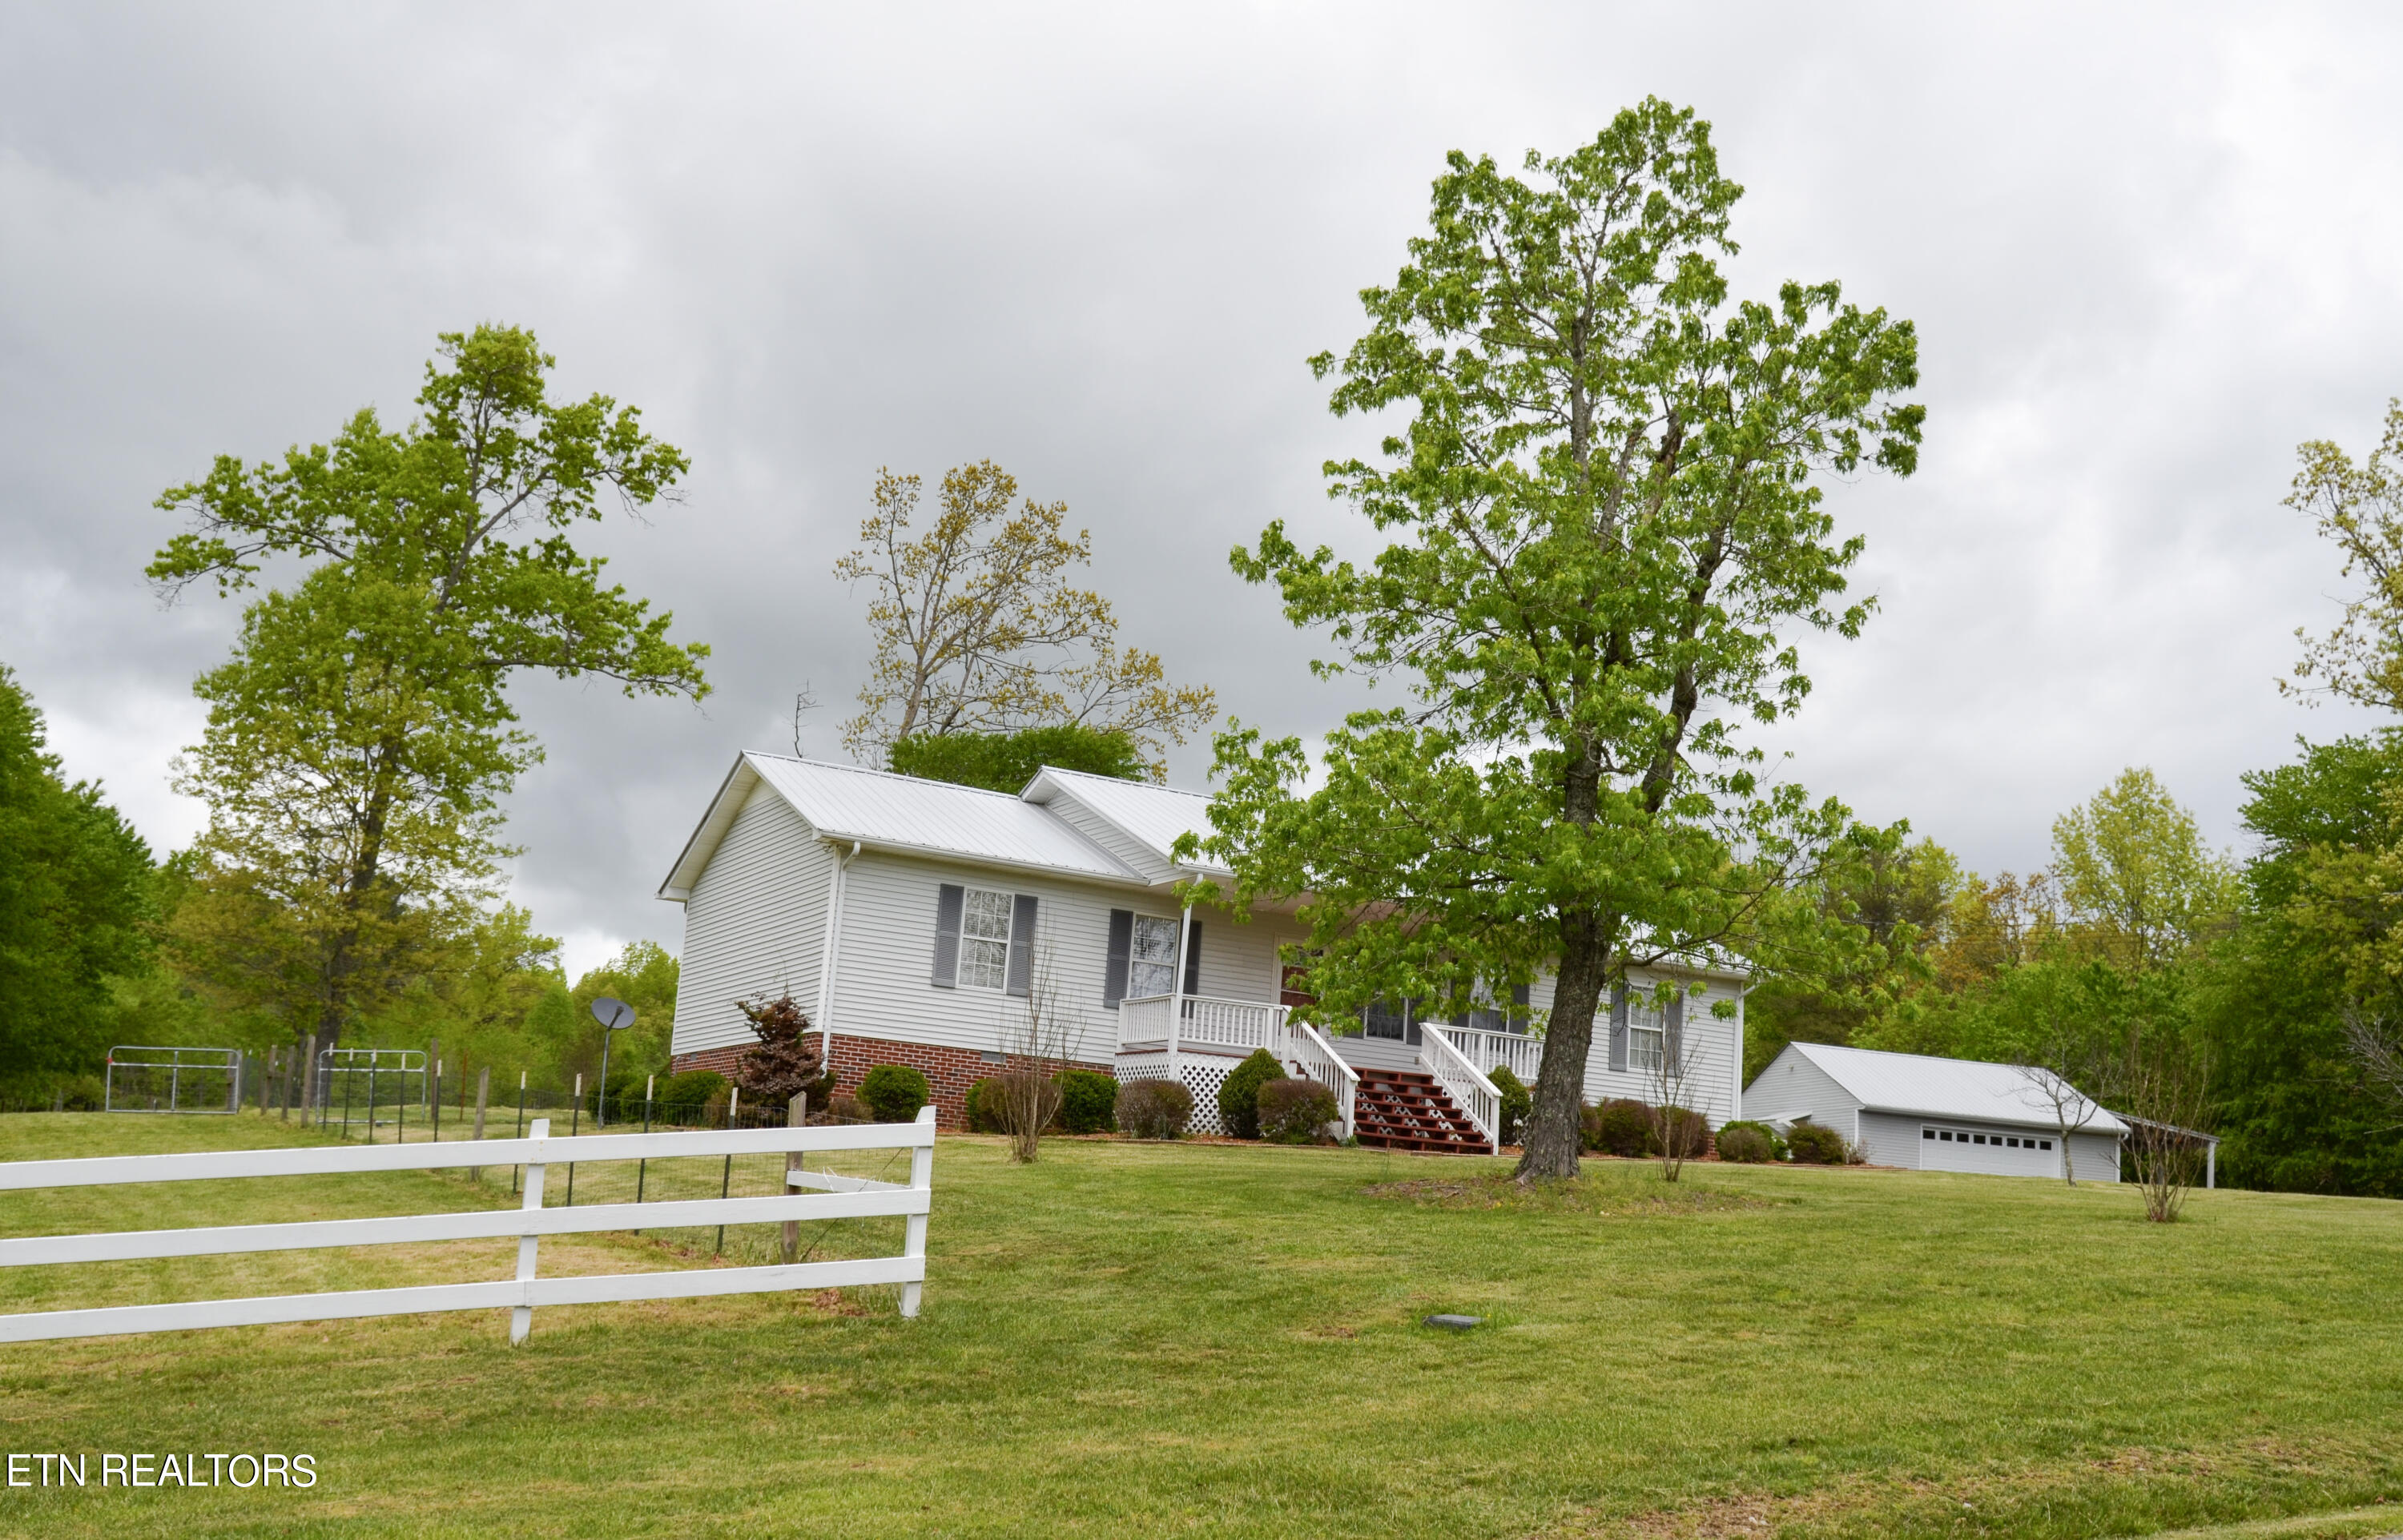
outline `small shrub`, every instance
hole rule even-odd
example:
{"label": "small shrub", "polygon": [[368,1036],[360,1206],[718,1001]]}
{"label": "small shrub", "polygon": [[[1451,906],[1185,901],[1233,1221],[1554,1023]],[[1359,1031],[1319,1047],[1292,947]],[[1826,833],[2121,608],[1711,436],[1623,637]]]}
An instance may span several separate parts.
{"label": "small shrub", "polygon": [[659,1085],[656,1095],[658,1106],[680,1109],[696,1109],[724,1103],[729,1084],[723,1075],[709,1070],[690,1070],[665,1077]]}
{"label": "small shrub", "polygon": [[980,1133],[998,1133],[1002,1131],[997,1109],[991,1095],[995,1077],[989,1076],[976,1080],[969,1088],[964,1100],[964,1126],[967,1131]]}
{"label": "small shrub", "polygon": [[1058,1121],[1064,1131],[1071,1134],[1088,1134],[1110,1131],[1114,1125],[1114,1112],[1118,1088],[1114,1076],[1093,1071],[1067,1069],[1060,1076],[1061,1103]]}
{"label": "small shrub", "polygon": [[930,1089],[923,1073],[908,1065],[885,1064],[871,1067],[862,1079],[857,1098],[867,1105],[878,1122],[906,1122],[913,1120],[930,1098]]}
{"label": "small shrub", "polygon": [[1585,1147],[1591,1152],[1625,1157],[1637,1157],[1655,1152],[1652,1109],[1638,1099],[1615,1099],[1586,1109],[1582,1118]]}
{"label": "small shrub", "polygon": [[1836,1130],[1804,1120],[1796,1120],[1788,1129],[1785,1139],[1791,1159],[1798,1163],[1817,1164],[1845,1164],[1848,1151],[1845,1141]]}
{"label": "small shrub", "polygon": [[838,1090],[829,1100],[827,1114],[838,1124],[861,1123],[873,1120],[869,1108],[856,1097]]}
{"label": "small shrub", "polygon": [[1700,1158],[1711,1146],[1711,1135],[1707,1121],[1700,1114],[1681,1106],[1671,1105],[1655,1110],[1654,1131],[1648,1154],[1673,1153],[1680,1159]]}
{"label": "small shrub", "polygon": [[1256,1139],[1260,1137],[1258,1096],[1262,1085],[1285,1078],[1285,1071],[1274,1057],[1265,1049],[1257,1049],[1228,1075],[1218,1091],[1217,1102],[1224,1131],[1236,1138]]}
{"label": "small shrub", "polygon": [[1507,1066],[1496,1066],[1488,1076],[1501,1094],[1500,1114],[1502,1127],[1500,1140],[1503,1145],[1517,1145],[1532,1109],[1532,1093]]}
{"label": "small shrub", "polygon": [[1770,1163],[1776,1158],[1770,1137],[1757,1127],[1745,1124],[1730,1124],[1720,1131],[1716,1139],[1716,1151],[1721,1160],[1738,1163]]}
{"label": "small shrub", "polygon": [[1181,1084],[1165,1080],[1144,1080],[1122,1083],[1117,1096],[1116,1117],[1120,1130],[1142,1139],[1174,1139],[1189,1125],[1193,1103],[1191,1093]]}
{"label": "small shrub", "polygon": [[[1716,1136],[1716,1150],[1722,1159],[1748,1163],[1784,1160],[1786,1155],[1785,1143],[1771,1125],[1755,1120],[1736,1120],[1723,1126]],[[1746,1134],[1757,1135],[1760,1148],[1766,1153],[1740,1155],[1730,1153],[1729,1139]],[[1746,1142],[1740,1146],[1750,1150],[1751,1145]]]}
{"label": "small shrub", "polygon": [[1340,1112],[1334,1093],[1316,1080],[1298,1077],[1271,1079],[1259,1088],[1257,1099],[1257,1124],[1263,1138],[1282,1144],[1310,1144],[1331,1140],[1327,1127],[1340,1121]]}

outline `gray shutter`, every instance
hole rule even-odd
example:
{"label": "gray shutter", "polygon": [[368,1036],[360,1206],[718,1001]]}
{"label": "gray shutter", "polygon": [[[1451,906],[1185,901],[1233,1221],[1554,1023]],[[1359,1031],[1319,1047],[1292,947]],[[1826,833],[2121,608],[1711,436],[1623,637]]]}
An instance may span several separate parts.
{"label": "gray shutter", "polygon": [[1511,997],[1514,1009],[1508,1013],[1505,1030],[1521,1034],[1527,1034],[1531,1023],[1532,985],[1521,984],[1513,987]]}
{"label": "gray shutter", "polygon": [[956,973],[964,903],[964,889],[961,885],[945,883],[938,887],[938,923],[931,983],[936,987],[948,989],[956,987]]}
{"label": "gray shutter", "polygon": [[1623,981],[1613,987],[1608,1044],[1608,1067],[1612,1072],[1626,1073],[1629,1067],[1629,1021],[1628,987]]}
{"label": "gray shutter", "polygon": [[1416,997],[1405,998],[1403,1005],[1405,1028],[1404,1040],[1411,1046],[1423,1043],[1423,1031],[1419,1009],[1424,1002]]}
{"label": "gray shutter", "polygon": [[1664,1060],[1668,1075],[1673,1081],[1682,1075],[1682,1031],[1685,1003],[1685,996],[1682,989],[1668,1002],[1663,1037]]}
{"label": "gray shutter", "polygon": [[1188,995],[1199,995],[1200,964],[1202,931],[1202,923],[1198,919],[1189,921],[1188,925],[1182,992]]}
{"label": "gray shutter", "polygon": [[1015,896],[1007,966],[1007,992],[1014,997],[1027,997],[1031,994],[1032,959],[1037,901],[1035,896],[1021,894]]}
{"label": "gray shutter", "polygon": [[1112,909],[1109,913],[1108,948],[1104,988],[1104,1004],[1105,1008],[1115,1010],[1125,997],[1130,978],[1132,926],[1134,918],[1132,910]]}

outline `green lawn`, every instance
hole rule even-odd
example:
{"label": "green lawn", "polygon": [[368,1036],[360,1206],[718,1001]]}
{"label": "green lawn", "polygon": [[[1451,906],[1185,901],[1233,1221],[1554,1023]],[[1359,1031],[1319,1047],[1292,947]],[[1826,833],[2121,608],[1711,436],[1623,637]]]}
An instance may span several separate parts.
{"label": "green lawn", "polygon": [[[1487,1162],[1340,1151],[1056,1142],[1033,1169],[1010,1167],[997,1141],[946,1137],[938,1148],[924,1315],[901,1323],[886,1292],[547,1310],[515,1352],[500,1312],[0,1347],[0,1406],[8,1450],[285,1450],[316,1457],[313,1491],[0,1491],[0,1532],[69,1535],[1215,1534],[1417,1536],[1571,1534],[2100,1535],[2242,1524],[2228,1533],[2363,1534],[2401,1531],[2403,1494],[2403,1204],[2223,1192],[2198,1195],[2181,1225],[2145,1226],[2132,1190],[1893,1172],[1696,1167],[1672,1190],[1649,1165],[1596,1162],[1576,1190],[1493,1206]],[[509,1202],[506,1167],[482,1187],[432,1174],[0,1195],[6,1233],[403,1212]],[[15,1271],[0,1281],[0,1310],[507,1275],[513,1242]],[[248,1145],[307,1137],[277,1122],[65,1116],[0,1117],[0,1158]],[[544,1242],[545,1273],[709,1264],[707,1234]],[[866,1222],[817,1238],[819,1256],[889,1249],[899,1221]],[[722,1168],[650,1173],[652,1196],[715,1191]],[[585,1166],[576,1197],[618,1197],[631,1173]],[[1489,1318],[1465,1336],[1418,1325],[1439,1309]],[[766,1232],[729,1233],[741,1260],[764,1256]],[[766,1172],[737,1172],[735,1191],[765,1190]]]}

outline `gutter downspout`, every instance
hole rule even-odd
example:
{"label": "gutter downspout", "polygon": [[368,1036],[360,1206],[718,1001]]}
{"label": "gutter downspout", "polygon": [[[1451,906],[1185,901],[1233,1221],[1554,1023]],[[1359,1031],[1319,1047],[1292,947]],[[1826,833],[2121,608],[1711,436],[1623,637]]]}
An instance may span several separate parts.
{"label": "gutter downspout", "polygon": [[844,874],[849,864],[861,853],[862,843],[854,839],[847,854],[838,853],[829,877],[826,927],[821,951],[821,978],[817,1016],[821,1038],[821,1064],[831,1069],[832,1014],[843,900],[845,892]]}

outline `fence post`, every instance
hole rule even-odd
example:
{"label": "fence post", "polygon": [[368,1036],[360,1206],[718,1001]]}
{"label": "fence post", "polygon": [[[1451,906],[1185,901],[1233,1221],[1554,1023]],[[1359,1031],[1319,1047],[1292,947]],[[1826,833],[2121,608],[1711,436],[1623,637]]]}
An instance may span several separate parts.
{"label": "fence post", "polygon": [[[545,1164],[538,1155],[537,1160],[526,1165],[522,1210],[538,1210],[542,1207]],[[516,1273],[517,1282],[529,1283],[535,1277],[538,1236],[527,1234],[521,1237]],[[511,1346],[521,1345],[531,1334],[532,1305],[520,1305],[511,1310]],[[549,1119],[535,1119],[531,1132],[539,1141],[548,1138]]]}
{"label": "fence post", "polygon": [[[734,1127],[739,1107],[740,1087],[730,1087],[724,1126],[730,1131]],[[731,1152],[725,1157],[721,1186],[721,1200],[730,1194]],[[721,1222],[716,1230],[715,1254],[722,1255],[725,1226]]]}
{"label": "fence post", "polygon": [[[924,1256],[928,1216],[924,1214],[914,1214],[907,1216],[904,1256],[923,1261]],[[916,1190],[930,1191],[933,1150],[930,1144],[918,1146],[912,1150],[910,1186]],[[922,1286],[917,1281],[903,1283],[899,1312],[904,1319],[913,1319],[919,1314]],[[931,1131],[936,1119],[936,1107],[930,1103],[921,1108],[917,1121]]]}
{"label": "fence post", "polygon": [[310,1109],[315,1105],[317,1088],[317,1036],[313,1032],[307,1034],[301,1071],[301,1100],[302,1121],[305,1127],[310,1123]]}
{"label": "fence post", "polygon": [[[646,1135],[651,1130],[656,1075],[652,1075],[646,1081],[643,1131]],[[638,1161],[638,1182],[636,1201],[638,1205],[643,1202],[646,1173],[647,1157]],[[634,1232],[638,1235],[642,1232],[638,1229]]]}
{"label": "fence post", "polygon": [[[781,1260],[787,1265],[796,1263],[799,1252],[799,1221],[787,1220],[782,1226]],[[802,1092],[792,1097],[788,1104],[787,1128],[801,1128],[807,1124],[807,1094]],[[785,1169],[788,1173],[803,1169],[803,1152],[792,1150],[787,1152]],[[785,1190],[789,1194],[791,1187],[788,1176]]]}
{"label": "fence post", "polygon": [[[488,1064],[479,1073],[472,1139],[478,1142],[483,1141],[490,1081],[490,1069]],[[470,1168],[471,1183],[480,1183],[480,1166]]]}
{"label": "fence post", "polygon": [[[582,1076],[579,1073],[575,1079],[575,1104],[572,1112],[570,1138],[576,1137],[580,1130],[580,1107]],[[576,1172],[576,1163],[570,1160],[565,1198],[565,1206],[573,1207]]]}
{"label": "fence post", "polygon": [[436,1058],[434,1075],[429,1086],[428,1100],[431,1138],[433,1142],[439,1143],[439,1122],[440,1092],[442,1075],[442,1060]]}

